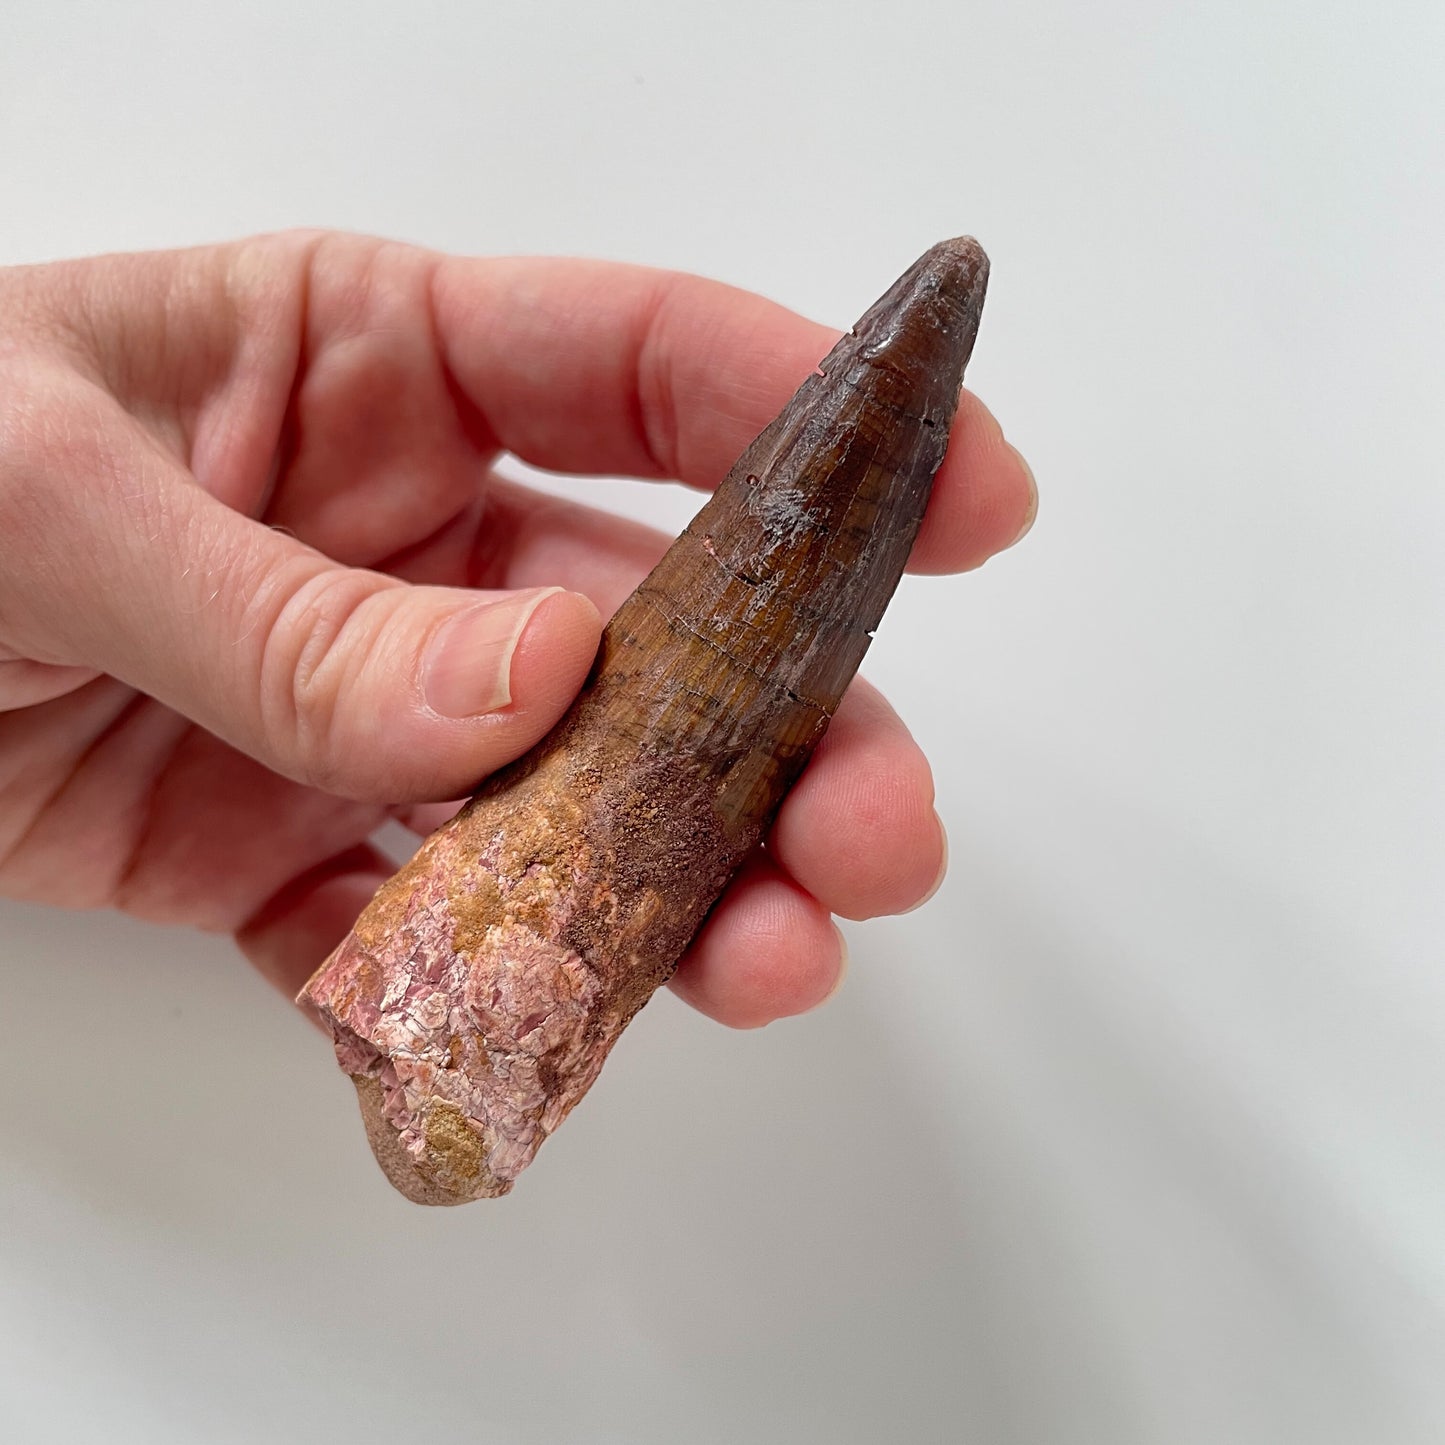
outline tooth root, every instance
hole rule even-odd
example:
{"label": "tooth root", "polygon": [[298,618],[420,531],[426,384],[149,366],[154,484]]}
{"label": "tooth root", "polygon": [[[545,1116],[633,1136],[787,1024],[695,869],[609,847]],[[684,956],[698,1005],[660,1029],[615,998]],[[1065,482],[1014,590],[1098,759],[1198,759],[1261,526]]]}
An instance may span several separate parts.
{"label": "tooth root", "polygon": [[616,1036],[672,969],[734,871],[757,844],[851,682],[900,577],[942,459],[983,302],[989,263],[973,240],[941,242],[916,262],[838,343],[775,420],[752,442],[703,509],[607,626],[589,683],[563,721],[527,755],[486,781],[472,801],[381,888],[350,934],[308,983],[299,1000],[331,1030],[340,1064],[356,1080],[368,1136],[389,1179],[410,1198],[427,1204],[501,1195],[595,1079]]}

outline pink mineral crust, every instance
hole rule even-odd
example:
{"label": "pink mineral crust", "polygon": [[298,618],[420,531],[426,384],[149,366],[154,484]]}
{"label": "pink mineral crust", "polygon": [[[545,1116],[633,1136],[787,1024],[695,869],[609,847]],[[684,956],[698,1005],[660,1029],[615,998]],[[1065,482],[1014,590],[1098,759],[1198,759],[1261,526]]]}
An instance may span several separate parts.
{"label": "pink mineral crust", "polygon": [[[607,1024],[602,982],[575,949],[559,940],[574,909],[565,894],[572,869],[531,863],[513,877],[501,859],[501,840],[464,858],[465,829],[435,834],[411,870],[399,916],[382,938],[354,930],[311,981],[305,996],[333,1033],[339,1064],[357,1080],[374,1080],[379,1089],[369,1091],[405,1156],[457,1199],[502,1195],[593,1081],[616,1030]],[[518,915],[551,920],[542,933]],[[476,904],[491,917],[477,936]],[[468,905],[458,908],[459,879]]]}
{"label": "pink mineral crust", "polygon": [[[502,915],[471,956],[455,950],[458,927],[445,884],[458,874],[453,836],[445,834],[407,903],[395,936],[381,953],[369,952],[353,932],[311,986],[311,997],[329,999],[338,1064],[354,1077],[377,1079],[381,1093],[381,1112],[407,1153],[419,1160],[439,1151],[452,1174],[466,1172],[471,1154],[486,1163],[471,1191],[485,1196],[504,1193],[601,1068],[601,1055],[586,1059],[591,1016],[602,990],[596,976],[577,954]],[[513,888],[483,857],[473,861],[474,874],[486,872],[504,898]],[[480,1150],[468,1150],[460,1120],[481,1121]],[[542,1068],[575,1084],[566,1092],[549,1093]]]}
{"label": "pink mineral crust", "polygon": [[[704,822],[687,822],[709,803],[704,793],[662,785],[650,789],[634,755],[629,764],[577,760],[557,746],[493,796],[483,795],[425,843],[411,862],[381,889],[350,934],[310,980],[300,1001],[331,1031],[339,1064],[356,1081],[372,1146],[393,1184],[419,1203],[451,1203],[503,1194],[594,1081],[616,1036],[674,964],[745,843],[730,844]],[[701,838],[714,862],[698,864],[685,845]],[[641,870],[617,867],[619,853],[646,860]],[[660,815],[681,828],[681,843],[658,825]]]}

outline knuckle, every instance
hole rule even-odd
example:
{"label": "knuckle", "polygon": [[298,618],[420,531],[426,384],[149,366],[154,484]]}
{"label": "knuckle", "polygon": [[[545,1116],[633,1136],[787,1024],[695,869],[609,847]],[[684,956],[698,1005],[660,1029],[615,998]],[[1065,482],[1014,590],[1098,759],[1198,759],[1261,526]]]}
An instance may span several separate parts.
{"label": "knuckle", "polygon": [[259,309],[289,311],[304,300],[307,290],[305,282],[317,252],[326,244],[330,233],[319,229],[295,228],[246,237],[220,248],[219,253],[225,289],[238,310],[249,315]]}
{"label": "knuckle", "polygon": [[23,479],[35,487],[47,476],[62,480],[92,472],[103,455],[103,425],[96,401],[69,371],[54,364],[0,364],[0,474],[14,486]]}
{"label": "knuckle", "polygon": [[403,332],[411,328],[430,282],[435,260],[432,254],[408,243],[343,232],[328,232],[312,238],[307,252],[309,301],[340,335],[354,335],[370,331]]}
{"label": "knuckle", "polygon": [[34,396],[13,378],[8,367],[0,366],[0,533],[12,544],[17,539],[27,510],[27,501],[34,488],[34,462],[39,449],[36,435],[38,423]]}
{"label": "knuckle", "polygon": [[63,320],[66,300],[71,298],[74,288],[74,277],[81,262],[64,262],[51,264],[8,267],[0,270],[0,355],[11,354],[33,348],[66,336],[69,330]]}
{"label": "knuckle", "polygon": [[38,600],[52,591],[59,577],[83,557],[93,486],[113,470],[106,442],[106,427],[97,399],[85,383],[55,361],[16,353],[0,357],[0,572],[0,630],[14,646],[11,628],[22,614],[34,614]]}
{"label": "knuckle", "polygon": [[328,791],[346,793],[355,785],[357,745],[377,721],[353,704],[357,685],[377,645],[400,585],[375,573],[331,568],[305,576],[284,587],[267,626],[261,650],[262,721],[267,740],[307,782]]}
{"label": "knuckle", "polygon": [[671,322],[680,292],[708,283],[666,272],[657,278],[654,291],[639,320],[634,362],[639,441],[655,473],[664,477],[679,477],[681,470],[680,441],[675,382],[676,348],[672,345]]}

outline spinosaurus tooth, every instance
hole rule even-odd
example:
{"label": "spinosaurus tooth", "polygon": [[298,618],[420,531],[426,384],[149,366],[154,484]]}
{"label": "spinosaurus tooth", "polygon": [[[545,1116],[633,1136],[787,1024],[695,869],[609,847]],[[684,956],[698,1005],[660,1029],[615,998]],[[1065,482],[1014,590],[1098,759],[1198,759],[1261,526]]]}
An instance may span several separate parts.
{"label": "spinosaurus tooth", "polygon": [[388,1178],[413,1201],[446,1204],[503,1194],[593,1082],[617,1036],[672,970],[733,873],[759,842],[854,676],[905,566],[944,452],[983,304],[989,262],[975,241],[944,241],[920,257],[832,350],[773,422],[749,445],[712,497],[606,627],[589,682],[559,725],[527,754],[499,772],[379,890],[350,933],[306,985],[299,999],[331,1032],[339,1064],[355,1081],[369,1141]]}

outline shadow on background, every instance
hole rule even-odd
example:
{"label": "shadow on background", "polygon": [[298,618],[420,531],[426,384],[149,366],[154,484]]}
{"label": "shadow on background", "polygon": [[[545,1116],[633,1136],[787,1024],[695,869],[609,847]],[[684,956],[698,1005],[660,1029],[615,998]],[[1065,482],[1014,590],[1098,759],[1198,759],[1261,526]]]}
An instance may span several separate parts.
{"label": "shadow on background", "polygon": [[936,1100],[910,1088],[893,1040],[869,1021],[861,991],[818,1016],[739,1036],[702,1021],[668,997],[654,1003],[629,1033],[595,1091],[506,1201],[425,1212],[393,1195],[369,1159],[350,1095],[325,1046],[221,944],[108,918],[63,916],[7,904],[0,988],[3,1089],[0,1271],[26,1318],[13,1355],[64,1351],[78,1337],[115,1368],[78,1382],[69,1400],[26,1404],[24,1367],[0,1393],[69,1440],[142,1438],[151,1420],[212,1439],[314,1439],[318,1427],[499,1440],[881,1440],[1008,1440],[978,1363],[988,1306],[979,1299],[963,1197],[942,1155],[949,1145]]}

